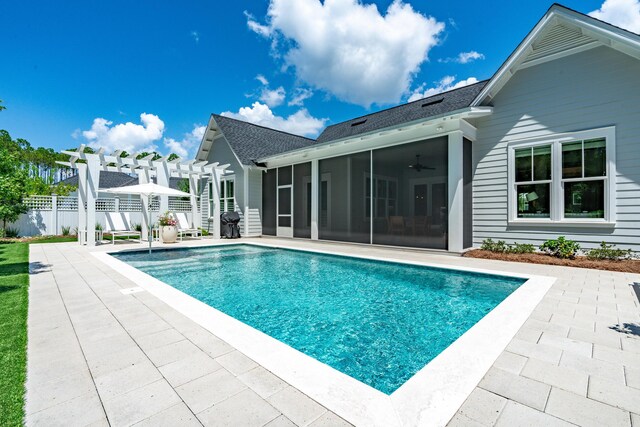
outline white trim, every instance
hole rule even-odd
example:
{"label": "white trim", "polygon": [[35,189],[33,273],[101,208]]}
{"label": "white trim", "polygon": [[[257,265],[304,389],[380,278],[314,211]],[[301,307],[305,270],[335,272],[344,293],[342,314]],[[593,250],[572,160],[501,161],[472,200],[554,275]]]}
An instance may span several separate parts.
{"label": "white trim", "polygon": [[[489,82],[470,105],[473,107],[480,106],[487,97],[494,98],[501,89],[507,82],[519,69],[523,68],[522,63],[531,51],[534,43],[547,27],[563,23],[580,29],[582,33],[596,39],[600,44],[605,45],[631,56],[640,59],[640,37],[604,22],[593,19],[559,5],[554,4],[509,57],[493,76]],[[589,44],[579,48],[569,49],[565,52],[550,55],[548,60],[553,60],[597,46]],[[543,59],[533,61],[530,66]]]}
{"label": "white trim", "polygon": [[[126,275],[132,281],[187,317],[199,324],[302,392],[355,425],[386,426],[444,426],[454,415],[548,291],[556,279],[551,277],[535,276],[422,262],[404,261],[374,256],[361,256],[349,254],[346,247],[342,252],[314,250],[314,252],[414,265],[427,266],[450,270],[475,272],[523,278],[528,280],[393,393],[389,396],[338,371],[227,315],[103,252],[91,252],[94,256],[107,265]],[[250,243],[258,246],[305,250],[274,244]],[[221,242],[220,244],[238,244],[234,242]]]}
{"label": "white trim", "polygon": [[[507,141],[508,197],[508,222],[509,226],[530,225],[544,226],[562,225],[566,226],[607,227],[615,226],[616,220],[616,163],[615,155],[616,149],[615,132],[615,126],[555,134],[546,136]],[[584,218],[564,218],[564,197],[563,182],[568,181],[562,178],[562,144],[567,142],[583,140],[605,138],[606,142],[607,170],[607,177],[601,177],[570,179],[569,181],[605,180],[605,215],[604,219]],[[551,181],[537,181],[542,184],[550,182],[550,217],[546,219],[517,218],[517,203],[515,175],[515,149],[540,146],[541,145],[551,145],[551,156],[552,160]],[[517,183],[521,185],[527,183]]]}

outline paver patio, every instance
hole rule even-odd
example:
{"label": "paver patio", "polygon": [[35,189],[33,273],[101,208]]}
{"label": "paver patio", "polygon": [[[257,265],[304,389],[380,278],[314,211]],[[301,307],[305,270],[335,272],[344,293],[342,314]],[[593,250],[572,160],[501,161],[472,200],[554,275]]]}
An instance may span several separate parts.
{"label": "paver patio", "polygon": [[[92,256],[89,251],[113,250],[110,244],[89,249],[73,243],[30,246],[31,279],[30,283],[26,425],[163,425],[340,426],[348,423],[147,292],[122,293],[136,284]],[[412,260],[558,277],[557,281],[448,425],[452,426],[531,425],[640,426],[640,308],[629,284],[640,279],[640,275],[550,266],[522,264],[464,258],[415,251],[264,238],[257,241],[311,249],[315,248],[353,254],[368,254],[402,260]],[[179,246],[210,244],[207,240],[185,242]],[[129,250],[137,244],[120,244],[116,247]]]}

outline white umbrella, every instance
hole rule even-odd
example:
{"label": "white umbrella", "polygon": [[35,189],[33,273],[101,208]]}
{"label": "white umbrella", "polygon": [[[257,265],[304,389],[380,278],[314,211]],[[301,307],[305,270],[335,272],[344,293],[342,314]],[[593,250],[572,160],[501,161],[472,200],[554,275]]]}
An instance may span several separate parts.
{"label": "white umbrella", "polygon": [[[135,195],[146,196],[150,198],[149,201],[154,196],[168,196],[189,197],[191,194],[164,186],[153,183],[143,183],[145,184],[140,184],[101,190],[98,191],[114,194],[131,194]],[[149,233],[148,237],[149,245],[149,253],[151,253],[152,241],[152,224],[149,216]]]}

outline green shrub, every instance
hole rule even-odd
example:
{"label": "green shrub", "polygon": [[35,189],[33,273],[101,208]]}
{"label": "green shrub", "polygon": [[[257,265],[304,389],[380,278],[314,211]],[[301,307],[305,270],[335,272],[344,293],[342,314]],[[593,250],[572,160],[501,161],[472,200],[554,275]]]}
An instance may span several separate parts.
{"label": "green shrub", "polygon": [[0,228],[0,237],[10,238],[14,238],[18,237],[19,232],[18,228],[11,227],[7,227],[4,229]]}
{"label": "green shrub", "polygon": [[132,223],[132,227],[135,231],[139,232],[142,232],[142,224],[138,223],[134,223],[133,225]]}
{"label": "green shrub", "polygon": [[623,250],[615,247],[615,243],[610,245],[603,241],[601,243],[599,248],[589,250],[586,254],[587,258],[594,260],[620,260],[629,259],[633,258],[633,251],[630,249]]}
{"label": "green shrub", "polygon": [[512,245],[506,244],[506,242],[501,240],[495,242],[491,239],[486,239],[482,241],[481,249],[493,252],[500,253],[510,253],[517,254],[532,253],[535,251],[535,247],[530,244],[521,244],[516,242]]}
{"label": "green shrub", "polygon": [[521,254],[531,253],[535,252],[535,246],[531,244],[522,244],[515,242],[513,243],[515,244],[509,246],[506,253]]}
{"label": "green shrub", "polygon": [[209,234],[209,232],[205,229],[201,227],[199,228],[202,234],[202,236],[208,236]]}
{"label": "green shrub", "polygon": [[95,225],[95,230],[99,230],[102,231],[103,229],[103,227],[101,223],[97,222]]}
{"label": "green shrub", "polygon": [[557,239],[553,239],[545,241],[540,247],[540,250],[552,256],[565,259],[568,258],[572,259],[576,256],[580,249],[580,245],[576,242],[571,240],[567,240],[564,236],[561,236]]}
{"label": "green shrub", "polygon": [[71,226],[62,226],[61,228],[61,232],[63,236],[70,236]]}
{"label": "green shrub", "polygon": [[485,250],[493,252],[505,252],[507,248],[505,241],[500,240],[496,242],[494,242],[491,238],[483,240],[481,247],[482,250]]}

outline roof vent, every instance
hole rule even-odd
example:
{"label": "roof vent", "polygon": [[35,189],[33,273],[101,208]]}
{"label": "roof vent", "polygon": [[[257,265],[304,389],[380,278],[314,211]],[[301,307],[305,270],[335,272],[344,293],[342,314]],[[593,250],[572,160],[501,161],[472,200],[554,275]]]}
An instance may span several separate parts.
{"label": "roof vent", "polygon": [[365,120],[362,120],[355,122],[351,124],[351,127],[353,127],[364,124],[367,120],[368,119],[363,119]]}
{"label": "roof vent", "polygon": [[421,106],[421,107],[425,107],[441,103],[445,99],[443,98],[445,97],[441,98],[423,103]]}

